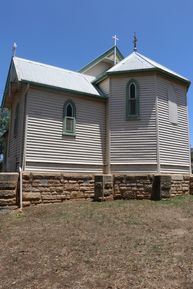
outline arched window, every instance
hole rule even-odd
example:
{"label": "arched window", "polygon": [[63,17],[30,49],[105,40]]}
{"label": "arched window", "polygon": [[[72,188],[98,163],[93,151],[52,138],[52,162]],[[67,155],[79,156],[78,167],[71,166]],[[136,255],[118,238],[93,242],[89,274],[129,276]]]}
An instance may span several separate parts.
{"label": "arched window", "polygon": [[139,117],[139,88],[137,82],[134,80],[130,80],[127,85],[126,98],[126,118],[129,119],[134,119],[138,117]]}
{"label": "arched window", "polygon": [[67,100],[64,105],[63,122],[63,134],[70,135],[75,135],[76,123],[76,108],[74,102],[70,100]]}

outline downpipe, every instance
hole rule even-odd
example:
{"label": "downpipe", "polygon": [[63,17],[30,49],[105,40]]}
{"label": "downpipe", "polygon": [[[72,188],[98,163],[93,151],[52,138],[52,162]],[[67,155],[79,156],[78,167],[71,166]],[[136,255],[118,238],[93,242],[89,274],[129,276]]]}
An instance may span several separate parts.
{"label": "downpipe", "polygon": [[23,168],[19,167],[19,197],[20,201],[19,206],[19,208],[22,212],[23,206],[23,186],[22,173],[22,169]]}

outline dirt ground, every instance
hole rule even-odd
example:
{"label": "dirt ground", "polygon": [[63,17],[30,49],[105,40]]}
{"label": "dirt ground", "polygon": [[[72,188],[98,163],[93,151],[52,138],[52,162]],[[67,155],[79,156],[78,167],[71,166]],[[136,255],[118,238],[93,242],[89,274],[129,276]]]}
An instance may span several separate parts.
{"label": "dirt ground", "polygon": [[148,201],[113,201],[97,203],[86,201],[65,202],[60,204],[41,205],[25,208],[22,214],[17,211],[7,212],[0,214],[0,289],[65,289],[69,288],[74,289],[123,289],[127,288],[144,289],[193,289],[193,196],[187,196],[158,202]]}

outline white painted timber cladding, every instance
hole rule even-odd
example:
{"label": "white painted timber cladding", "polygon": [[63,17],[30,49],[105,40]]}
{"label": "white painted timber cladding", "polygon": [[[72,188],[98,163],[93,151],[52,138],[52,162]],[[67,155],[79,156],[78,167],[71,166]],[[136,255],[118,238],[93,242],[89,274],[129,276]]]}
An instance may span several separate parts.
{"label": "white painted timber cladding", "polygon": [[[97,172],[103,172],[105,128],[105,123],[104,119],[105,115],[105,103],[99,100],[91,100],[87,98],[72,96],[68,94],[57,94],[35,90],[31,90],[28,96],[27,105],[28,122],[27,127],[26,163],[26,169],[58,170],[82,172],[84,171]],[[76,106],[76,136],[67,136],[62,134],[63,130],[63,105],[67,99],[72,99]]]}
{"label": "white painted timber cladding", "polygon": [[[15,171],[16,169],[16,164],[17,162],[20,166],[21,164],[22,149],[23,139],[23,129],[24,121],[23,123],[24,107],[24,95],[22,90],[14,96],[14,100],[11,109],[11,116],[9,133],[8,140],[7,164],[7,170],[10,171]],[[14,127],[15,117],[16,107],[19,102],[19,110],[18,125],[17,134],[18,135],[14,136]]]}
{"label": "white painted timber cladding", "polygon": [[190,164],[189,161],[190,148],[189,147],[189,141],[188,122],[187,109],[186,88],[178,84],[174,84],[177,98],[177,105],[178,121],[176,125],[170,122],[169,115],[169,111],[168,96],[167,91],[171,84],[168,80],[158,77],[158,82],[157,87],[158,97],[159,119],[159,136],[160,154],[161,172],[170,172],[175,171],[184,172],[188,172]]}
{"label": "white painted timber cladding", "polygon": [[136,120],[126,120],[126,87],[128,82],[131,78],[122,76],[124,77],[112,78],[110,86],[110,117],[111,139],[111,157],[112,171],[116,172],[131,171],[156,171],[157,158],[156,123],[156,112],[155,83],[154,76],[141,76],[131,77],[138,82],[139,86],[140,110],[140,119]]}
{"label": "white painted timber cladding", "polygon": [[107,95],[109,94],[109,78],[106,79],[101,82],[100,81],[99,87],[104,94]]}
{"label": "white painted timber cladding", "polygon": [[107,63],[103,62],[102,62],[95,64],[95,65],[87,70],[86,71],[85,73],[88,75],[94,76],[97,77],[101,74],[108,70],[108,69],[112,67],[112,64]]}

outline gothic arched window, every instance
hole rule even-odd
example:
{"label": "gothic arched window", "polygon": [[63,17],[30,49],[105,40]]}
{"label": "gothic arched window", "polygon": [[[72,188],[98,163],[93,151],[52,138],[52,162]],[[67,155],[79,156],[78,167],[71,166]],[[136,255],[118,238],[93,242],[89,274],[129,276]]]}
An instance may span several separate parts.
{"label": "gothic arched window", "polygon": [[76,108],[74,102],[71,100],[69,100],[65,102],[63,112],[63,134],[71,135],[75,135],[76,123]]}
{"label": "gothic arched window", "polygon": [[129,119],[135,118],[139,117],[139,88],[137,82],[134,80],[130,80],[127,85],[126,94],[126,118]]}

